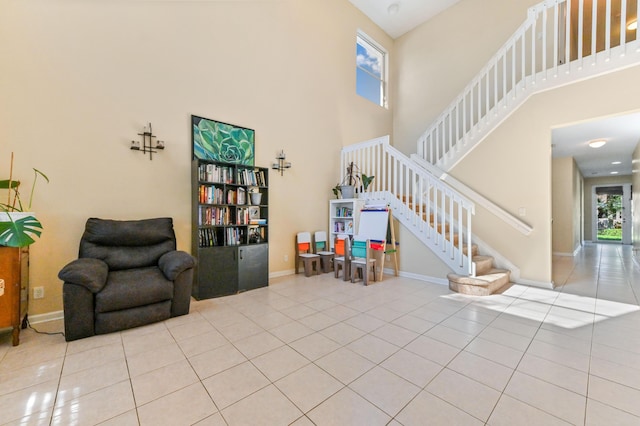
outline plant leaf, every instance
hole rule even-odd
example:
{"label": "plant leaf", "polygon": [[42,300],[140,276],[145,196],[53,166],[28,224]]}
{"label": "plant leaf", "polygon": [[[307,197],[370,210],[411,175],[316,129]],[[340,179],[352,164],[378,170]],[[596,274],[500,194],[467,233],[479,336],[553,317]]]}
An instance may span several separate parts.
{"label": "plant leaf", "polygon": [[[8,189],[9,187],[9,180],[0,180],[0,189]],[[17,188],[20,184],[20,181],[12,180],[11,181],[11,188],[13,189]]]}
{"label": "plant leaf", "polygon": [[28,216],[17,220],[5,222],[0,222],[0,245],[11,247],[24,247],[34,243],[36,238],[41,236],[42,224],[33,216]]}

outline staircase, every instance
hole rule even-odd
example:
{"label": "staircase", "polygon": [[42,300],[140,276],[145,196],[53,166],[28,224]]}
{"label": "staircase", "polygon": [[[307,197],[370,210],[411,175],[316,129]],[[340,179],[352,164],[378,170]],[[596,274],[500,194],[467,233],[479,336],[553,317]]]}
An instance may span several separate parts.
{"label": "staircase", "polygon": [[[475,276],[463,275],[452,273],[448,274],[449,288],[453,291],[464,294],[476,296],[485,296],[497,292],[506,286],[510,284],[510,280],[511,270],[494,268],[494,258],[490,256],[478,254],[478,244],[471,244],[471,261],[475,267]],[[450,241],[455,247],[459,247],[459,235],[451,232],[450,223],[438,223],[436,214],[431,213],[427,219],[426,205],[419,209],[415,209],[412,197],[408,196],[402,196],[402,201],[410,207],[414,211],[418,210],[422,211],[422,219],[428,222],[430,227],[434,228],[440,233],[444,235],[445,240]],[[464,254],[467,254],[468,247],[463,247]]]}
{"label": "staircase", "polygon": [[640,0],[548,0],[530,8],[525,21],[454,100],[420,137],[417,144],[417,156],[444,171],[449,171],[501,123],[534,94],[614,71],[640,63],[640,28],[626,29],[628,24],[636,21],[640,7]]}
{"label": "staircase", "polygon": [[494,258],[490,256],[481,256],[477,254],[477,245],[472,245],[472,260],[476,266],[476,276],[462,275],[451,273],[447,275],[449,282],[449,288],[453,291],[464,294],[476,296],[485,296],[497,292],[510,283],[511,270],[493,268]]}
{"label": "staircase", "polygon": [[472,221],[477,203],[524,235],[529,235],[533,230],[530,226],[450,176],[448,172],[533,94],[614,71],[640,63],[640,28],[623,31],[630,19],[637,17],[640,10],[640,0],[548,0],[529,9],[526,20],[462,92],[428,128],[418,140],[417,153],[409,158],[389,145],[389,136],[345,147],[341,157],[343,174],[348,163],[355,162],[363,173],[376,177],[369,192],[358,194],[362,198],[389,205],[395,217],[453,270],[448,277],[450,289],[466,294],[485,295],[497,291],[519,275],[519,269],[485,243],[480,247],[500,259],[508,268],[495,269],[493,256],[478,256],[479,239],[472,234]]}

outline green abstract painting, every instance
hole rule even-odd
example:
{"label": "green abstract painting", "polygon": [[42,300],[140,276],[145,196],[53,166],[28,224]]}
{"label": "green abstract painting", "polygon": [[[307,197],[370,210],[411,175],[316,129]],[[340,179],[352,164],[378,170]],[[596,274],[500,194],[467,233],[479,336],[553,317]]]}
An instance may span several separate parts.
{"label": "green abstract painting", "polygon": [[192,132],[193,152],[194,158],[243,165],[253,166],[255,158],[255,132],[254,130],[196,116],[192,116]]}

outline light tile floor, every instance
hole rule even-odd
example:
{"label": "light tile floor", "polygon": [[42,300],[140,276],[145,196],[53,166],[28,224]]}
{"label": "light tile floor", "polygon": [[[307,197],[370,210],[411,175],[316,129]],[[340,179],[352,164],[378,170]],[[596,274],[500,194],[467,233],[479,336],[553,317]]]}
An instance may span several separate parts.
{"label": "light tile floor", "polygon": [[[481,298],[452,294],[445,286],[391,276],[367,287],[334,279],[331,274],[307,278],[301,275],[274,279],[269,287],[229,297],[193,302],[191,314],[142,328],[66,343],[61,335],[49,336],[23,330],[21,346],[11,348],[9,333],[0,334],[0,424],[5,425],[289,425],[551,425],[640,425],[640,314],[637,295],[640,290],[640,268],[634,261],[630,247],[615,245],[586,245],[576,258],[554,258],[554,279],[558,286],[554,291],[516,285],[499,295]],[[38,325],[43,329],[61,329],[60,322]]]}

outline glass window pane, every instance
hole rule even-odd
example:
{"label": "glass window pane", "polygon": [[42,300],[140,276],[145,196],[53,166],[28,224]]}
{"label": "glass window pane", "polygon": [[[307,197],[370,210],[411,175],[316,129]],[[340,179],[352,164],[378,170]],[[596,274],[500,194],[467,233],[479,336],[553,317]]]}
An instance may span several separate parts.
{"label": "glass window pane", "polygon": [[365,70],[374,75],[380,79],[382,70],[383,58],[382,54],[378,51],[372,48],[368,48],[359,42],[357,45],[357,66]]}
{"label": "glass window pane", "polygon": [[386,68],[386,52],[383,48],[363,34],[359,32],[356,38],[356,93],[368,99],[378,105],[382,106],[386,106],[385,94]]}
{"label": "glass window pane", "polygon": [[381,94],[381,84],[380,80],[359,68],[357,69],[356,90],[357,94],[364,97],[377,104],[380,105],[382,97]]}

